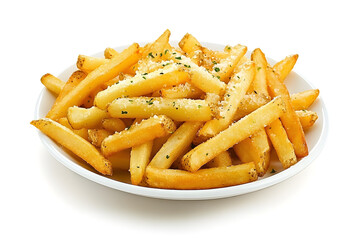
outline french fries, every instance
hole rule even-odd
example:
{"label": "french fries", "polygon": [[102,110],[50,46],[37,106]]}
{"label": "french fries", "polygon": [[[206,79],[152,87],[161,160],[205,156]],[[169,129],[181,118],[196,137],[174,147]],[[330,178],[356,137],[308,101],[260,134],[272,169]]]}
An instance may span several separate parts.
{"label": "french fries", "polygon": [[261,107],[253,112],[232,125],[228,128],[212,138],[194,148],[182,158],[182,167],[190,172],[194,172],[213,158],[222,152],[226,150],[253,134],[279,117],[286,111],[285,105],[281,97],[280,98],[276,98],[267,104]]}
{"label": "french fries", "polygon": [[138,44],[133,44],[118,55],[110,60],[109,62],[102,65],[97,68],[90,73],[74,88],[62,99],[54,105],[47,115],[47,118],[52,118],[50,119],[56,120],[62,117],[66,116],[67,110],[70,107],[75,106],[79,106],[81,103],[92,91],[105,82],[115,77],[119,72],[123,71],[135,63],[139,59],[138,48],[139,48]]}
{"label": "french fries", "polygon": [[257,175],[254,163],[243,164],[234,166],[203,169],[193,173],[185,171],[173,169],[161,169],[148,166],[146,172],[146,182],[152,187],[171,189],[204,189],[224,187],[241,184],[254,181],[257,179]]}
{"label": "french fries", "polygon": [[57,95],[59,95],[61,91],[65,84],[65,82],[64,82],[58,78],[49,73],[47,73],[41,77],[41,83],[48,89]]}
{"label": "french fries", "polygon": [[179,99],[170,99],[155,97],[139,97],[137,98],[120,98],[110,103],[107,109],[110,116],[117,118],[148,118],[155,115],[165,115],[176,121],[205,121],[210,120],[212,115],[210,108],[207,103],[203,100]]}
{"label": "french fries", "polygon": [[111,163],[107,159],[103,157],[97,149],[90,143],[79,136],[69,129],[56,122],[52,120],[47,118],[42,118],[44,119],[35,120],[30,123],[58,143],[68,149],[75,154],[87,162],[96,169],[96,170],[105,175],[112,175],[112,170]]}
{"label": "french fries", "polygon": [[175,131],[176,127],[173,121],[169,118],[165,116],[155,116],[145,120],[144,120],[138,124],[132,125],[130,129],[124,130],[121,132],[111,135],[104,139],[101,146],[101,151],[105,157],[109,156],[124,149],[139,145],[146,142],[150,141],[156,138],[163,137]]}
{"label": "french fries", "polygon": [[117,171],[129,171],[132,185],[169,189],[210,189],[243,184],[254,181],[259,177],[266,177],[271,161],[278,161],[269,156],[271,152],[275,152],[284,169],[291,167],[308,154],[304,130],[311,128],[318,118],[316,113],[308,109],[315,101],[319,94],[319,89],[312,89],[290,95],[288,90],[283,82],[292,70],[298,58],[297,54],[285,58],[271,67],[260,48],[253,50],[250,59],[245,56],[248,47],[242,45],[226,46],[223,50],[217,51],[203,46],[192,34],[186,34],[179,43],[179,48],[169,44],[170,30],[166,31],[154,41],[140,47],[136,42],[120,53],[112,48],[105,48],[104,58],[79,55],[76,64],[79,70],[75,71],[65,83],[51,74],[45,74],[41,79],[42,84],[57,97],[46,117],[30,122],[57,143],[81,158],[103,175],[114,175],[111,179],[117,179]]}

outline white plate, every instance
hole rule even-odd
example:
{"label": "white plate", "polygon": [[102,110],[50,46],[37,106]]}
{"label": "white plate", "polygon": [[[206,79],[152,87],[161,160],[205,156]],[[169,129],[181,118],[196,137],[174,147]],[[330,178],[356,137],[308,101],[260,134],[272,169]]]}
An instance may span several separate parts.
{"label": "white plate", "polygon": [[[328,117],[323,100],[319,97],[310,109],[316,112],[319,118],[313,127],[306,132],[306,137],[309,149],[309,155],[290,168],[282,170],[276,162],[270,167],[275,169],[276,173],[269,173],[255,182],[234,186],[214,189],[202,190],[175,190],[159,189],[130,185],[128,173],[120,173],[110,178],[99,174],[83,161],[76,158],[54,142],[45,135],[40,132],[39,134],[42,141],[54,158],[73,171],[86,178],[93,181],[111,188],[117,189],[125,192],[143,196],[163,199],[182,200],[200,200],[224,198],[252,192],[263,189],[283,181],[293,176],[298,173],[310,164],[313,160],[317,158],[324,146],[328,131]],[[35,120],[44,117],[51,107],[55,99],[54,95],[44,88],[40,95],[36,105]],[[295,72],[291,72],[286,80],[286,84],[290,92],[293,93],[315,88],[307,81]],[[60,79],[67,79],[76,68],[74,64],[62,72],[59,76]],[[205,46],[215,50],[222,50],[224,46],[218,44],[204,43]],[[103,57],[103,51],[92,56]],[[115,49],[120,51],[127,46],[123,46]],[[274,64],[274,60],[268,59],[269,63]]]}

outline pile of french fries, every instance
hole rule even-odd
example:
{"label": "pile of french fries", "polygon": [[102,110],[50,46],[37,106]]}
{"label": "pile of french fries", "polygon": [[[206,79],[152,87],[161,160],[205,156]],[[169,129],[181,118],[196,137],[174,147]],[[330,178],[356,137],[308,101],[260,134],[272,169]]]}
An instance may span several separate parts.
{"label": "pile of french fries", "polygon": [[103,175],[112,175],[114,171],[129,170],[132,184],[150,187],[170,189],[209,189],[242,184],[254,181],[269,171],[270,151],[274,149],[284,169],[291,167],[308,154],[304,131],[314,125],[318,117],[316,113],[306,109],[315,101],[319,94],[318,88],[290,95],[284,82],[296,63],[298,55],[291,55],[272,66],[268,62],[263,52],[258,48],[252,51],[250,60],[246,57],[247,47],[242,45],[226,46],[223,51],[217,51],[206,48],[191,34],[186,34],[176,47],[169,44],[170,31],[166,30],[157,40],[142,47],[135,43],[120,53],[110,47],[104,51],[105,58],[99,58],[80,55],[77,62],[77,69],[65,83],[51,74],[46,74],[40,79],[46,88],[58,96],[45,118],[32,121],[33,125],[56,142],[69,150],[82,159]]}

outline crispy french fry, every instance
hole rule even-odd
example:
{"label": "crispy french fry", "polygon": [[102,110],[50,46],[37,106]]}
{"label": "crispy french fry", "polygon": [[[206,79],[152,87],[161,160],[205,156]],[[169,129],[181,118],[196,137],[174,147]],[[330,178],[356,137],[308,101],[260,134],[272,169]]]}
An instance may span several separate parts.
{"label": "crispy french fry", "polygon": [[187,98],[196,99],[201,97],[204,93],[204,92],[197,88],[186,82],[187,83],[181,84],[180,84],[177,86],[169,88],[161,89],[160,91],[160,95],[165,98],[174,99],[183,98]]}
{"label": "crispy french fry", "polygon": [[59,95],[60,92],[63,87],[64,87],[65,83],[65,82],[56,77],[49,73],[47,73],[41,77],[41,83],[49,90],[57,95]]}
{"label": "crispy french fry", "polygon": [[245,139],[234,146],[233,148],[236,154],[240,159],[243,163],[250,162],[254,162],[256,167],[257,172],[259,176],[263,176],[267,171],[270,161],[270,147],[265,130],[261,129],[250,137]]}
{"label": "crispy french fry", "polygon": [[126,127],[125,123],[120,119],[116,118],[106,118],[102,120],[102,127],[106,130],[110,131],[111,132],[119,132],[125,129]]}
{"label": "crispy french fry", "polygon": [[294,147],[295,153],[297,157],[304,157],[308,155],[308,149],[304,133],[300,121],[293,108],[291,104],[291,101],[289,93],[286,87],[283,83],[278,80],[278,76],[276,74],[272,69],[268,68],[267,71],[267,80],[269,88],[269,92],[271,97],[281,96],[284,100],[286,107],[286,113],[281,116],[280,119],[287,133],[289,139]]}
{"label": "crispy french fry", "polygon": [[79,55],[78,58],[76,65],[77,65],[78,69],[84,72],[89,73],[98,67],[104,64],[104,63],[108,63],[110,61],[107,59],[101,58],[88,56],[84,55]]}
{"label": "crispy french fry", "polygon": [[319,94],[319,89],[312,89],[310,90],[304,91],[299,93],[291,94],[291,105],[292,105],[294,110],[302,110],[306,109],[312,105],[317,98]]}
{"label": "crispy french fry", "polygon": [[280,120],[277,119],[265,128],[268,135],[271,141],[273,146],[277,153],[278,157],[284,168],[287,168],[291,166],[297,162],[297,160],[293,146],[289,140],[286,132]]}
{"label": "crispy french fry", "polygon": [[318,118],[318,115],[314,112],[306,110],[298,110],[300,111],[296,111],[296,113],[300,120],[302,126],[304,130],[308,129],[308,128],[312,127]]}
{"label": "crispy french fry", "polygon": [[101,144],[104,139],[110,135],[112,133],[104,129],[88,129],[88,137],[92,144],[97,147],[101,147]]}
{"label": "crispy french fry", "polygon": [[152,187],[171,189],[204,189],[224,187],[246,183],[254,181],[257,179],[256,169],[253,163],[246,163],[248,164],[234,165],[235,166],[204,169],[202,169],[194,173],[187,172],[187,171],[172,169],[162,169],[151,167],[146,168],[146,182]]}
{"label": "crispy french fry", "polygon": [[106,48],[104,52],[104,56],[106,59],[110,59],[119,54],[120,53],[115,50],[116,49],[110,48]]}
{"label": "crispy french fry", "polygon": [[224,151],[218,155],[213,159],[206,164],[205,166],[208,168],[223,167],[227,167],[232,165],[232,160],[230,154],[229,155],[228,151]]}
{"label": "crispy french fry", "polygon": [[101,151],[106,157],[111,155],[124,149],[133,147],[152,140],[156,138],[162,137],[167,135],[175,131],[176,127],[173,121],[169,118],[165,116],[155,116],[145,120],[140,123],[132,126],[130,129],[124,130],[122,132],[113,134],[108,137],[102,142]]}
{"label": "crispy french fry", "polygon": [[212,74],[222,81],[227,83],[229,81],[234,69],[240,60],[245,54],[247,51],[247,46],[237,45],[233,47],[229,47],[232,49],[229,52],[229,56],[225,59],[223,59],[220,63],[216,64],[214,64]]}
{"label": "crispy french fry", "polygon": [[198,88],[207,93],[214,93],[219,95],[223,93],[226,87],[226,84],[213,75],[206,69],[204,67],[200,67],[196,64],[189,58],[182,55],[175,51],[173,51],[171,55],[171,59],[177,63],[178,65],[182,66],[185,71],[189,72],[190,76],[190,83],[194,86]]}
{"label": "crispy french fry", "polygon": [[273,66],[274,71],[279,75],[279,81],[283,82],[288,75],[291,71],[296,63],[298,58],[298,54],[294,54],[294,55],[287,56],[286,58],[277,63]]}
{"label": "crispy french fry", "polygon": [[37,128],[56,142],[69,150],[87,162],[99,172],[105,175],[112,175],[112,170],[111,163],[101,155],[99,151],[90,143],[82,138],[66,127],[50,119],[44,118],[32,121],[31,124]]}
{"label": "crispy french fry", "polygon": [[147,58],[152,60],[155,61],[159,60],[168,44],[170,35],[171,34],[169,30],[167,29],[158,39],[149,46],[149,48],[145,49],[143,53],[143,58],[147,57]]}
{"label": "crispy french fry", "polygon": [[152,150],[153,142],[152,140],[151,140],[140,145],[132,147],[130,161],[130,167],[131,183],[135,185],[139,185],[142,181],[144,176],[146,167],[147,167],[150,160],[150,155]]}
{"label": "crispy french fry", "polygon": [[87,128],[89,129],[93,128],[97,128],[101,126],[102,120],[108,116],[107,112],[96,107],[87,108],[73,107],[69,107],[67,117],[71,126],[75,129]]}
{"label": "crispy french fry", "polygon": [[95,89],[116,76],[125,69],[126,69],[135,63],[139,59],[138,48],[139,48],[138,44],[133,44],[118,55],[113,58],[106,63],[97,68],[90,73],[74,88],[60,101],[56,102],[52,108],[47,115],[47,118],[52,118],[50,119],[56,120],[62,117],[66,116],[68,108],[74,106],[79,106],[84,99]]}
{"label": "crispy french fry", "polygon": [[185,148],[189,147],[196,133],[201,126],[203,122],[185,122],[173,133],[167,141],[157,153],[152,160],[149,165],[150,166],[158,168],[170,168],[173,162],[178,158]]}
{"label": "crispy french fry", "polygon": [[275,99],[251,113],[237,122],[233,124],[228,128],[212,138],[194,148],[182,158],[182,164],[183,168],[189,171],[194,172],[209,161],[222,152],[226,150],[253,134],[279,117],[285,112],[285,105],[281,97]]}
{"label": "crispy french fry", "polygon": [[189,80],[188,74],[182,71],[180,71],[178,66],[174,65],[169,65],[164,68],[145,75],[137,75],[132,78],[124,80],[110,87],[103,91],[98,93],[94,101],[96,106],[102,109],[105,109],[107,105],[117,98],[126,96],[133,97],[144,95],[148,94],[161,89],[167,86],[177,85],[178,84],[183,83]]}
{"label": "crispy french fry", "polygon": [[255,66],[254,62],[249,64],[245,64],[243,68],[231,78],[230,82],[227,86],[223,101],[222,101],[220,109],[220,118],[211,120],[207,122],[199,132],[198,134],[201,138],[208,139],[214,136],[218,133],[227,128],[232,122],[238,106],[245,95],[247,90],[252,82],[253,80],[255,70]]}
{"label": "crispy french fry", "polygon": [[266,104],[269,100],[269,98],[267,98],[263,95],[258,94],[254,93],[252,93],[244,96],[243,100],[240,102],[239,106],[236,111],[234,118],[234,120],[238,120],[252,112],[262,106]]}
{"label": "crispy french fry", "polygon": [[251,90],[255,92],[257,94],[261,94],[265,96],[265,97],[269,97],[268,90],[267,91],[266,73],[266,69],[268,64],[264,54],[259,47],[252,52],[251,56],[251,60],[254,61],[256,72],[255,70],[255,75]]}
{"label": "crispy french fry", "polygon": [[188,57],[192,58],[195,54],[196,51],[202,51],[202,47],[199,41],[192,35],[188,33],[186,33],[179,43],[179,47],[185,52]]}
{"label": "crispy french fry", "polygon": [[115,118],[147,118],[156,115],[165,115],[176,121],[206,121],[211,119],[211,112],[210,108],[204,100],[180,99],[170,99],[155,97],[139,97],[137,98],[121,98],[117,99],[110,103],[107,110],[110,115]]}

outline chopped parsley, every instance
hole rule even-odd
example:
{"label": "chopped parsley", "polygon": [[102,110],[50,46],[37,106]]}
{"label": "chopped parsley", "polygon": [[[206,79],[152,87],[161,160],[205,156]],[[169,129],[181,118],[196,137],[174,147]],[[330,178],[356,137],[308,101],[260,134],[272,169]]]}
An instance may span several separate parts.
{"label": "chopped parsley", "polygon": [[181,60],[181,56],[177,57],[175,57],[175,59],[180,60]]}
{"label": "chopped parsley", "polygon": [[276,173],[276,170],[274,169],[272,169],[270,173]]}
{"label": "chopped parsley", "polygon": [[189,65],[184,64],[185,67],[190,68],[192,67]]}
{"label": "chopped parsley", "polygon": [[169,50],[167,48],[164,53],[166,55]]}
{"label": "chopped parsley", "polygon": [[152,105],[153,104],[153,100],[154,100],[152,97],[151,99],[146,101],[146,102],[148,105]]}
{"label": "chopped parsley", "polygon": [[198,108],[201,108],[203,106],[199,105],[198,104]]}
{"label": "chopped parsley", "polygon": [[220,70],[220,68],[216,67],[214,68],[215,72],[219,72]]}
{"label": "chopped parsley", "polygon": [[257,70],[258,71],[262,68],[260,67],[258,67]]}
{"label": "chopped parsley", "polygon": [[218,63],[216,61],[212,61],[212,62],[214,65]]}
{"label": "chopped parsley", "polygon": [[125,111],[121,111],[121,114],[127,114],[129,112]]}
{"label": "chopped parsley", "polygon": [[149,57],[154,58],[154,57],[151,51],[148,55]]}
{"label": "chopped parsley", "polygon": [[146,77],[144,76],[141,78],[146,79]]}
{"label": "chopped parsley", "polygon": [[171,157],[168,155],[166,155],[166,159],[169,159]]}

